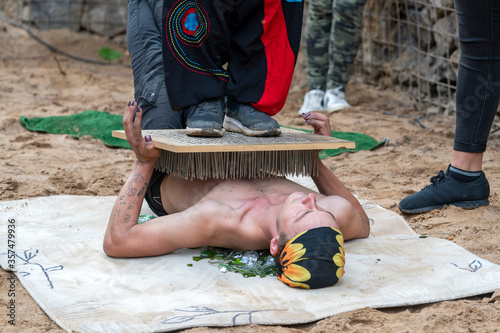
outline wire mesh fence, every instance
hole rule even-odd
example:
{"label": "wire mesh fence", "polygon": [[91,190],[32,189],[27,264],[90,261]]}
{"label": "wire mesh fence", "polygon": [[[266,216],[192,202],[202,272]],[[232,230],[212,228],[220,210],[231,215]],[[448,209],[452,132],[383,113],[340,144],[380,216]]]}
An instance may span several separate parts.
{"label": "wire mesh fence", "polygon": [[370,80],[380,82],[383,78],[386,85],[391,85],[411,94],[419,108],[424,109],[428,112],[436,112],[448,113],[455,109],[455,92],[460,51],[459,46],[456,18],[453,0],[369,0],[365,8],[364,36],[362,68],[363,72]]}

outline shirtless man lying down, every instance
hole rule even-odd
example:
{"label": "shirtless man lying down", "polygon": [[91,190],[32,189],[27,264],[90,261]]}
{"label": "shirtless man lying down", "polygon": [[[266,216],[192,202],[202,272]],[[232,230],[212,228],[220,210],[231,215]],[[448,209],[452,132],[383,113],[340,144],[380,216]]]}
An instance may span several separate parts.
{"label": "shirtless man lying down", "polygon": [[[312,178],[321,193],[310,190],[283,177],[272,177],[256,179],[185,179],[170,175],[163,176],[150,185],[150,181],[156,160],[160,155],[160,150],[154,147],[149,136],[143,137],[141,130],[142,111],[134,102],[130,102],[123,119],[123,124],[127,139],[136,155],[136,160],[130,175],[122,189],[113,208],[104,237],[103,247],[106,254],[113,257],[137,257],[162,255],[184,248],[211,246],[242,250],[259,250],[269,248],[272,255],[277,256],[281,272],[277,278],[293,287],[316,288],[334,285],[343,274],[344,258],[343,240],[369,237],[370,228],[368,218],[358,201],[333,173],[330,169],[320,162],[319,175]],[[150,206],[155,205],[152,201],[154,191],[159,194],[155,197],[156,205],[161,204],[164,215],[142,224],[137,223],[143,201],[147,196]],[[315,134],[332,135],[328,117],[319,113],[304,114],[305,122],[312,126]]]}

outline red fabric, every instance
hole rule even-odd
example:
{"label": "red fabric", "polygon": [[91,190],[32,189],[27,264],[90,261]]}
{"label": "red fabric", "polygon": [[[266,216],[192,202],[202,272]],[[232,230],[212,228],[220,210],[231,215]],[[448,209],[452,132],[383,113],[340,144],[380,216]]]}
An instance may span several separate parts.
{"label": "red fabric", "polygon": [[267,74],[265,88],[264,92],[259,102],[251,104],[256,108],[272,116],[278,113],[283,107],[286,100],[293,76],[295,60],[295,56],[289,44],[284,15],[282,10],[281,1],[271,0],[266,0],[264,6],[264,19],[263,24],[264,32],[261,39],[264,45],[267,62]]}

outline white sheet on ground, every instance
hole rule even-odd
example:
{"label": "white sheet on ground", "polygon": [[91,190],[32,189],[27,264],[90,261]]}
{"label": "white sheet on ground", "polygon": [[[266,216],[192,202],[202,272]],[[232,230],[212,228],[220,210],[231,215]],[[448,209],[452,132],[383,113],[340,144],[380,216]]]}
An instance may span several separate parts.
{"label": "white sheet on ground", "polygon": [[[0,264],[4,269],[9,270],[8,219],[15,220],[16,274],[27,291],[40,306],[59,326],[68,331],[93,332],[155,332],[202,326],[225,326],[251,324],[264,324],[271,325],[307,323],[343,312],[366,307],[380,308],[420,304],[460,298],[491,292],[500,288],[500,266],[484,260],[449,241],[433,238],[421,238],[413,232],[402,217],[377,205],[364,202],[364,207],[371,220],[372,232],[369,239],[349,241],[345,243],[346,257],[345,275],[336,286],[317,290],[305,290],[288,287],[274,277],[258,278],[246,278],[236,273],[222,273],[206,260],[196,262],[191,258],[201,251],[185,249],[168,255],[149,258],[117,259],[107,257],[102,251],[102,239],[115,197],[53,196],[5,202],[0,202]],[[143,213],[151,212],[143,207]]]}

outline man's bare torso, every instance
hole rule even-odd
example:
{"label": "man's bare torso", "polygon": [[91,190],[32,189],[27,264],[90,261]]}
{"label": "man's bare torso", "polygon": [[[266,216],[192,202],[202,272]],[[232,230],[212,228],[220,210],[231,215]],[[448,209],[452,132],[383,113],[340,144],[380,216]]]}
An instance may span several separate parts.
{"label": "man's bare torso", "polygon": [[201,180],[197,179],[191,180],[187,180],[171,176],[167,176],[162,185],[162,200],[165,210],[170,214],[179,212],[195,205],[199,202],[207,200],[212,200],[222,202],[236,209],[249,202],[257,200],[261,200],[268,201],[270,205],[282,204],[289,194],[296,192],[312,193],[313,191],[286,179],[278,177],[255,179],[249,179]]}
{"label": "man's bare torso", "polygon": [[[257,244],[257,248],[267,247],[270,239],[269,228],[275,228],[276,217],[284,202],[291,193],[298,192],[311,193],[312,191],[284,178],[277,177],[257,179],[195,180],[187,180],[171,176],[167,176],[162,185],[162,200],[165,210],[170,214],[178,213],[192,207],[202,209],[207,208],[203,204],[208,204],[212,207],[218,207],[220,214],[215,214],[214,218],[224,217],[225,223],[233,224],[244,237],[238,238],[247,240],[249,244],[241,244],[242,248]],[[323,197],[320,193],[316,195]]]}

